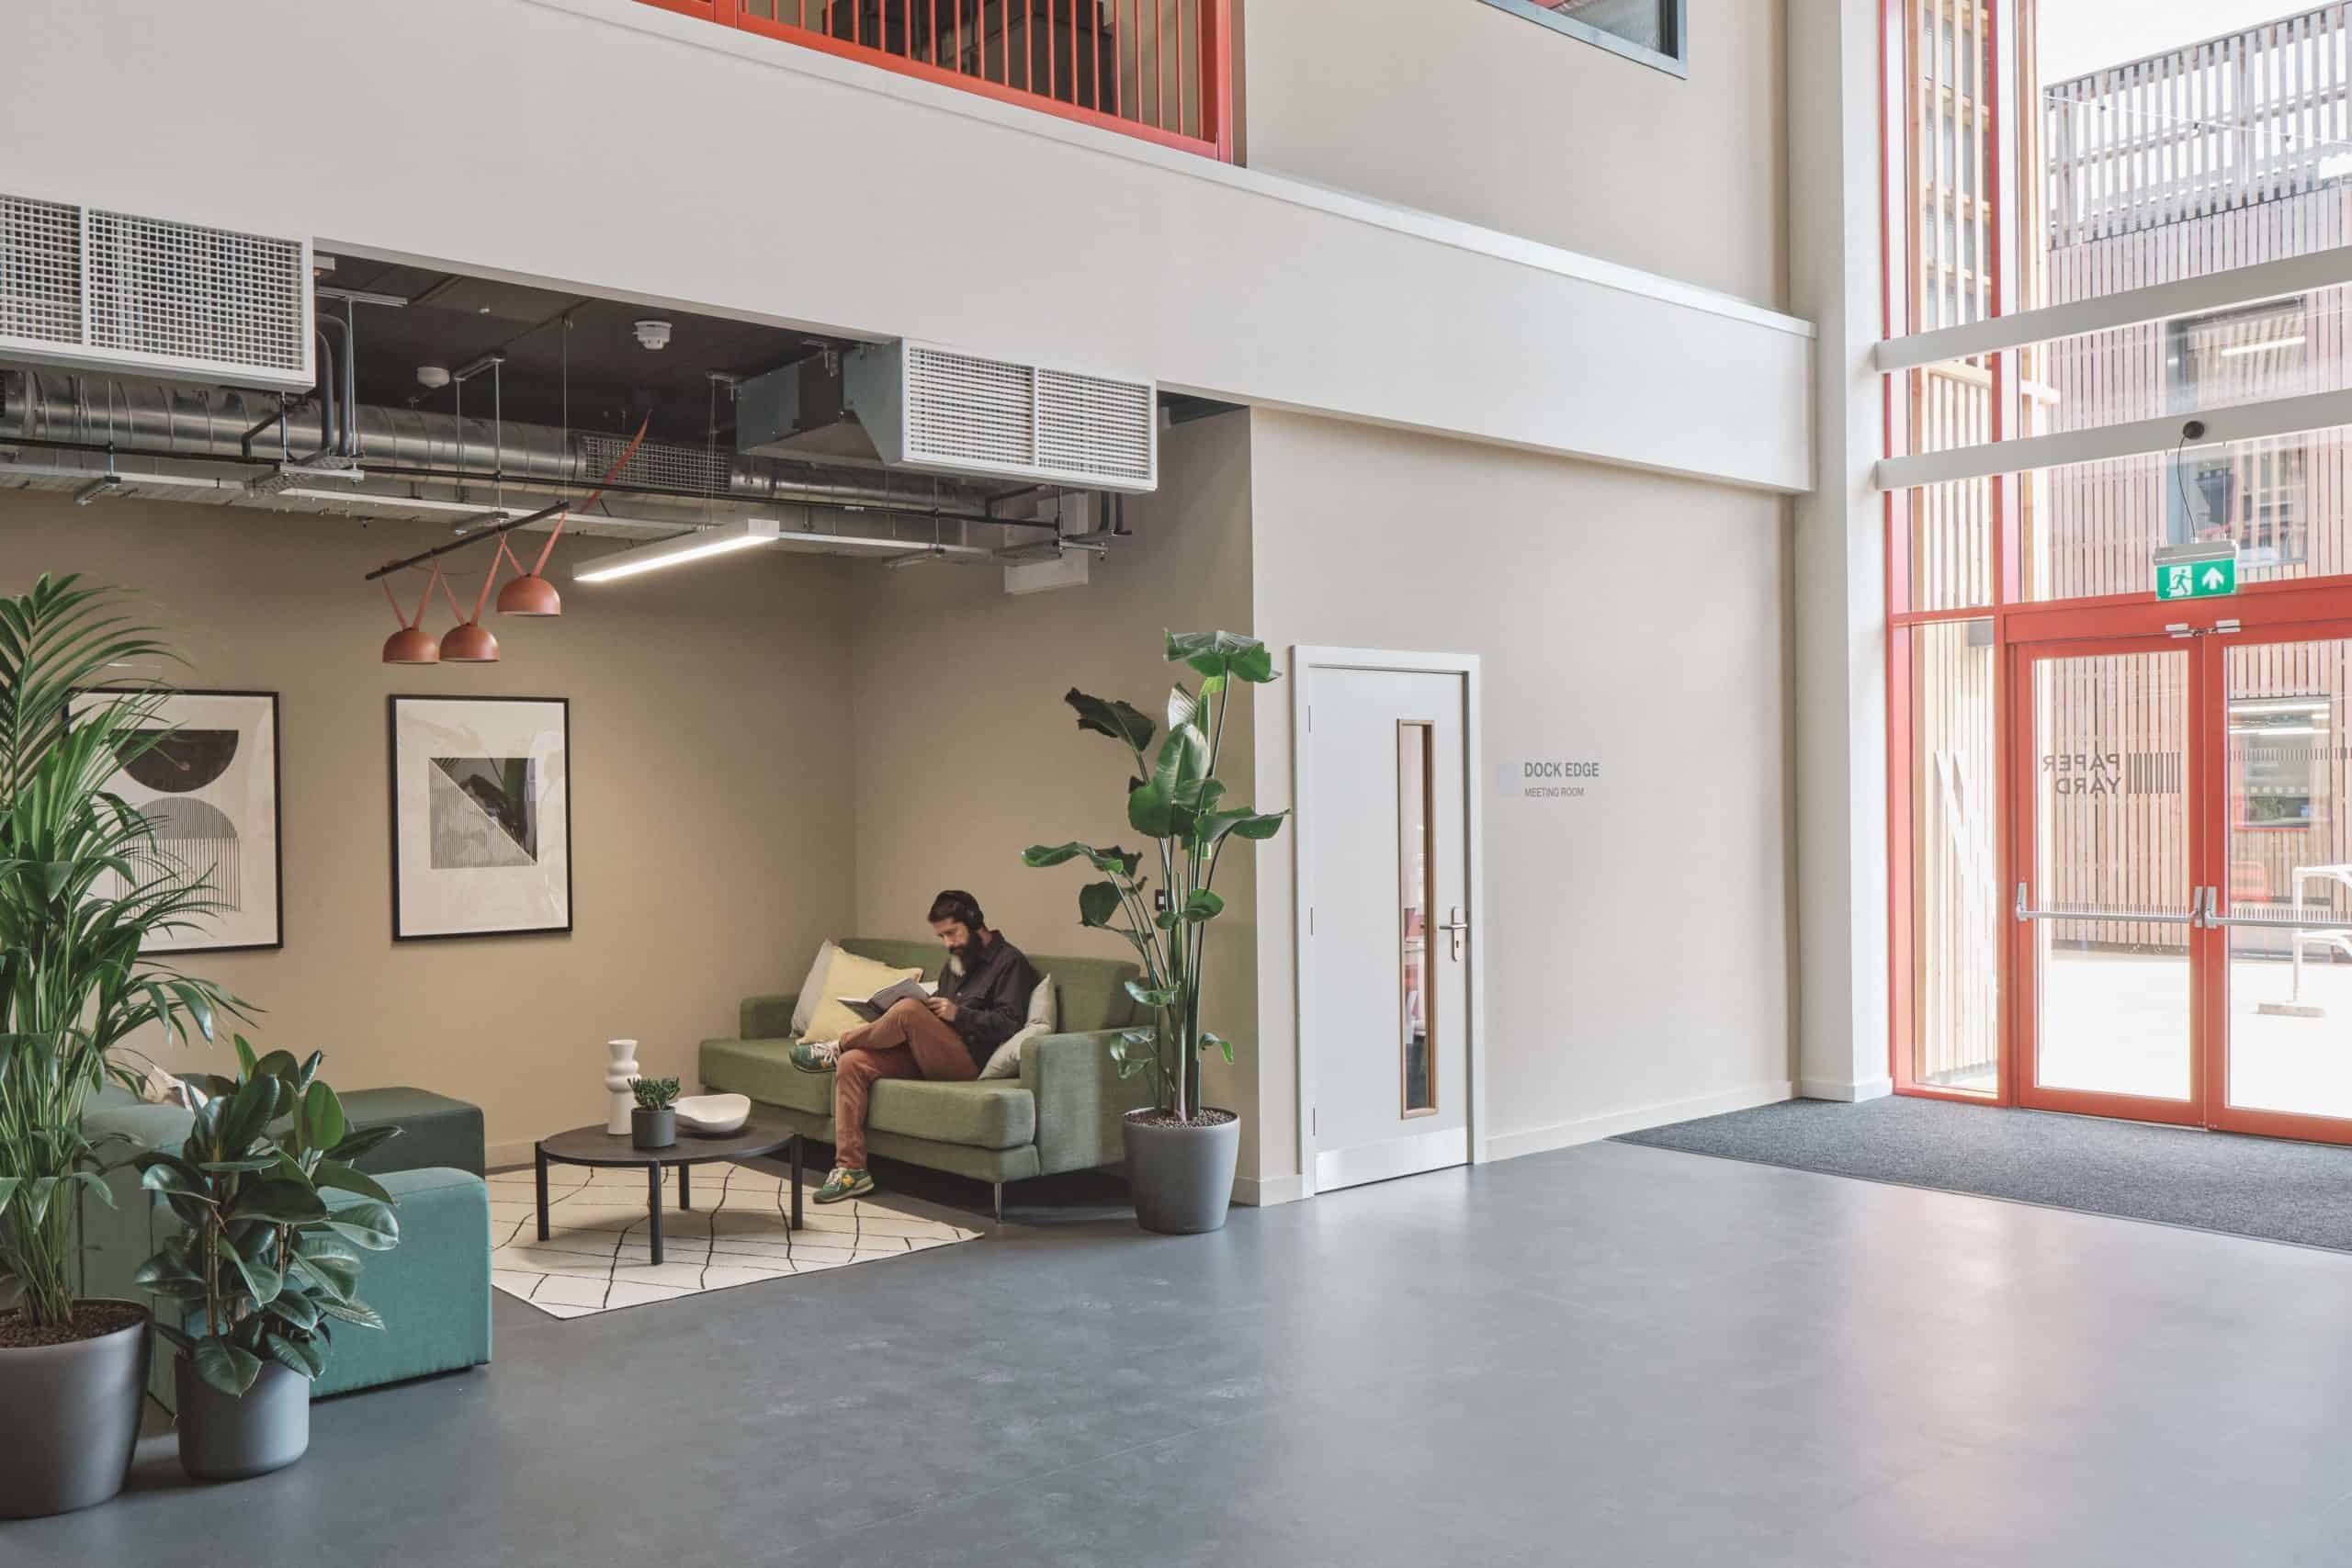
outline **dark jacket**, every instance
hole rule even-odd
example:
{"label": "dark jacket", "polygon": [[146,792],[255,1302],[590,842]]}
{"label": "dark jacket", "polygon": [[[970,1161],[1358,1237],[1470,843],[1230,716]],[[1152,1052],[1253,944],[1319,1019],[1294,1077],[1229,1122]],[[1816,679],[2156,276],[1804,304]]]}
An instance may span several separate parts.
{"label": "dark jacket", "polygon": [[978,1066],[984,1067],[995,1049],[1025,1025],[1030,998],[1041,977],[1023,953],[999,932],[991,932],[991,942],[963,976],[954,974],[952,959],[942,966],[936,994],[955,1002],[958,1010],[953,1024]]}

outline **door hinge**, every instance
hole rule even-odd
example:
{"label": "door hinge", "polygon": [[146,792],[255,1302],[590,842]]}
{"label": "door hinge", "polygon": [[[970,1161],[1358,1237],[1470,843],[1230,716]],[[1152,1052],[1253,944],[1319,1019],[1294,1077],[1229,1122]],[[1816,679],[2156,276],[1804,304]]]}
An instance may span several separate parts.
{"label": "door hinge", "polygon": [[1316,932],[1316,909],[1310,906],[1309,914],[1309,935],[1313,936]]}
{"label": "door hinge", "polygon": [[1316,1136],[1319,1136],[1319,1108],[1310,1108],[1310,1134]]}
{"label": "door hinge", "polygon": [[1312,704],[1306,707],[1307,728],[1308,732],[1312,733],[1314,727]]}

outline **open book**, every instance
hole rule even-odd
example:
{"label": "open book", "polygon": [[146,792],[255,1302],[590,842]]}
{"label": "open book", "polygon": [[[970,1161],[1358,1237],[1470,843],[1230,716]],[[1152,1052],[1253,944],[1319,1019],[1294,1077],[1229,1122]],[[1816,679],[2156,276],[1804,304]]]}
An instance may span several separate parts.
{"label": "open book", "polygon": [[920,980],[908,979],[895,982],[862,1001],[848,998],[835,998],[859,1017],[868,1022],[878,1021],[891,1006],[902,999],[912,999],[920,1002],[929,999],[933,992]]}

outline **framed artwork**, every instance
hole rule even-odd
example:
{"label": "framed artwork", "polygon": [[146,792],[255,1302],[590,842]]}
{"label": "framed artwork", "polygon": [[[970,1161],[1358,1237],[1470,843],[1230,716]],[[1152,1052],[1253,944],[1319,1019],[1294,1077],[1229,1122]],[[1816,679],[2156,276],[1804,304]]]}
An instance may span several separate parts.
{"label": "framed artwork", "polygon": [[[277,693],[176,690],[163,697],[150,728],[168,732],[111,777],[107,788],[147,816],[153,825],[153,855],[207,876],[214,908],[180,930],[150,937],[145,952],[196,952],[277,949],[283,945],[282,871]],[[74,699],[77,714],[131,693],[89,691]]]}
{"label": "framed artwork", "polygon": [[572,929],[568,700],[392,695],[390,699],[394,938],[401,941],[492,935],[568,932]]}

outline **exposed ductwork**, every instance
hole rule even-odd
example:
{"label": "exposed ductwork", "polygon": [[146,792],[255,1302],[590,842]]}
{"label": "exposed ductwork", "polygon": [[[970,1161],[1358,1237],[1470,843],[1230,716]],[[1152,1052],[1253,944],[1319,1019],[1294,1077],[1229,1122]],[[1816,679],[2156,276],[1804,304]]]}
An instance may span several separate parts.
{"label": "exposed ductwork", "polygon": [[[549,426],[351,402],[351,378],[343,377],[339,398],[328,378],[330,401],[308,400],[281,411],[273,396],[226,389],[20,370],[0,370],[0,441],[46,442],[187,461],[269,459],[314,464],[322,455],[360,463],[371,476],[506,481],[510,484],[568,487],[595,484],[622,445],[616,438]],[[939,489],[938,482],[846,481],[779,460],[648,442],[619,476],[622,487],[686,498],[711,496],[751,502],[862,504],[933,512],[944,502],[983,511],[984,497]]]}

